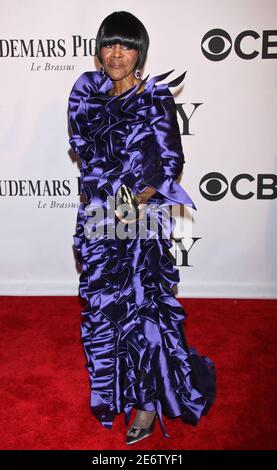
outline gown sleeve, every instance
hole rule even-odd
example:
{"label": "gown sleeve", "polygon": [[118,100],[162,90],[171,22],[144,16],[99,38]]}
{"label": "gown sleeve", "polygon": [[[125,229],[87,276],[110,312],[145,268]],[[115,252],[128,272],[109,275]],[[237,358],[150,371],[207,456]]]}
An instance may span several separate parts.
{"label": "gown sleeve", "polygon": [[85,99],[92,93],[96,92],[98,84],[100,81],[100,75],[95,71],[89,72],[89,71],[81,74],[74,84],[70,92],[68,100],[68,117],[71,136],[69,140],[69,143],[74,152],[80,155],[86,152],[88,146],[87,129],[87,124],[84,120],[85,110]]}
{"label": "gown sleeve", "polygon": [[191,207],[196,210],[196,206],[184,189],[175,181],[182,172],[185,161],[182,145],[180,132],[177,117],[177,107],[173,96],[167,85],[163,85],[160,89],[160,93],[156,92],[157,107],[160,117],[153,120],[152,127],[154,131],[155,140],[156,158],[158,161],[158,168],[154,175],[143,182],[143,185],[153,187],[162,195],[163,203],[168,205],[183,204]]}
{"label": "gown sleeve", "polygon": [[[82,162],[82,157],[85,157],[89,149],[90,141],[88,134],[88,128],[86,118],[86,100],[90,93],[94,93],[97,89],[98,84],[100,80],[100,77],[98,73],[94,71],[89,71],[81,74],[74,84],[70,92],[68,100],[68,119],[70,135],[69,143],[74,153],[78,154]],[[80,170],[80,192],[85,193],[84,183],[83,182],[84,176],[83,161]]]}
{"label": "gown sleeve", "polygon": [[84,92],[85,80],[85,73],[83,73],[75,82],[70,92],[68,102],[68,118],[70,130],[70,136],[69,143],[72,149],[75,153],[79,154],[79,149],[83,142],[80,134],[80,130],[77,122],[76,117],[80,102]]}

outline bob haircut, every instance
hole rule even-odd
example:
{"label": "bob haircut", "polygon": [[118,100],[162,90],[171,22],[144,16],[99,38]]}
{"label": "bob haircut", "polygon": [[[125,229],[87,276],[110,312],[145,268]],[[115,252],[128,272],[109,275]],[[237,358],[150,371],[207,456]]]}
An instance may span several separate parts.
{"label": "bob haircut", "polygon": [[132,14],[126,11],[115,11],[103,20],[99,28],[96,38],[96,55],[100,63],[102,64],[101,53],[100,54],[101,47],[111,44],[116,44],[118,43],[137,50],[138,52],[138,57],[134,68],[142,68],[144,65],[149,45],[149,37],[146,28],[140,20]]}

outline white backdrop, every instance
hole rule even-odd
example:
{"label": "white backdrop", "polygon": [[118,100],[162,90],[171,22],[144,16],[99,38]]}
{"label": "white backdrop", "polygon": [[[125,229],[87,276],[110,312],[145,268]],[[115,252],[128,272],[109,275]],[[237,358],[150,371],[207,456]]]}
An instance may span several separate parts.
{"label": "white backdrop", "polygon": [[[173,250],[180,272],[179,297],[245,297],[276,298],[277,289],[276,220],[276,178],[277,146],[277,44],[277,0],[189,0],[127,1],[109,0],[102,2],[91,0],[1,0],[0,30],[1,92],[1,184],[0,208],[1,214],[1,258],[0,289],[2,295],[73,295],[78,293],[78,272],[73,250],[73,238],[79,202],[77,179],[79,170],[69,145],[67,111],[68,97],[73,84],[82,72],[99,68],[94,56],[94,38],[103,19],[115,10],[126,10],[134,14],[146,25],[150,38],[150,48],[143,74],[152,76],[175,69],[166,82],[187,71],[184,84],[171,89],[178,105],[189,119],[189,126],[184,133],[182,115],[178,115],[186,163],[180,182],[196,204],[197,212],[185,207],[181,218],[177,217],[176,235],[184,236],[183,242],[188,251],[187,264],[182,266],[180,252],[174,243]],[[80,37],[82,46],[74,50],[74,40],[78,42]],[[235,185],[236,177],[247,175]],[[250,192],[251,198],[240,198]],[[268,189],[263,188],[264,183],[271,184]]]}

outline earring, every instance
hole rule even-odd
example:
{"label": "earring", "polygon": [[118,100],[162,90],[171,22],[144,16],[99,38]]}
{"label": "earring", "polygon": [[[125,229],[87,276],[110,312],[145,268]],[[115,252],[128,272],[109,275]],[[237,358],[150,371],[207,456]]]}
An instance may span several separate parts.
{"label": "earring", "polygon": [[137,78],[141,78],[141,71],[138,69],[136,69],[135,74],[136,79]]}
{"label": "earring", "polygon": [[104,66],[101,66],[99,72],[100,70],[100,73],[103,77],[105,74],[105,70]]}

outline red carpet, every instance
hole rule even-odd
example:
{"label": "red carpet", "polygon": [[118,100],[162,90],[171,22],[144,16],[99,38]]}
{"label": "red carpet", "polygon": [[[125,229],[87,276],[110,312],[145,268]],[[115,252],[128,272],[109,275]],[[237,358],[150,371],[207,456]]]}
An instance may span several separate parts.
{"label": "red carpet", "polygon": [[207,355],[215,361],[217,376],[217,397],[209,414],[203,417],[197,427],[186,425],[178,418],[174,420],[164,418],[166,427],[171,437],[167,439],[163,437],[161,429],[157,427],[155,434],[144,441],[129,447],[124,444],[125,428],[123,413],[117,417],[112,430],[104,429],[91,414],[89,407],[89,386],[84,355],[79,335],[81,303],[77,297],[1,297],[1,314],[0,318],[1,338],[1,392],[1,414],[0,449],[153,449],[157,450],[168,449],[276,449],[276,392],[275,385],[276,365],[274,354],[276,343],[276,323],[277,302],[270,300],[196,299],[184,299],[183,304],[187,313],[186,334],[190,345],[197,348],[202,355]]}

